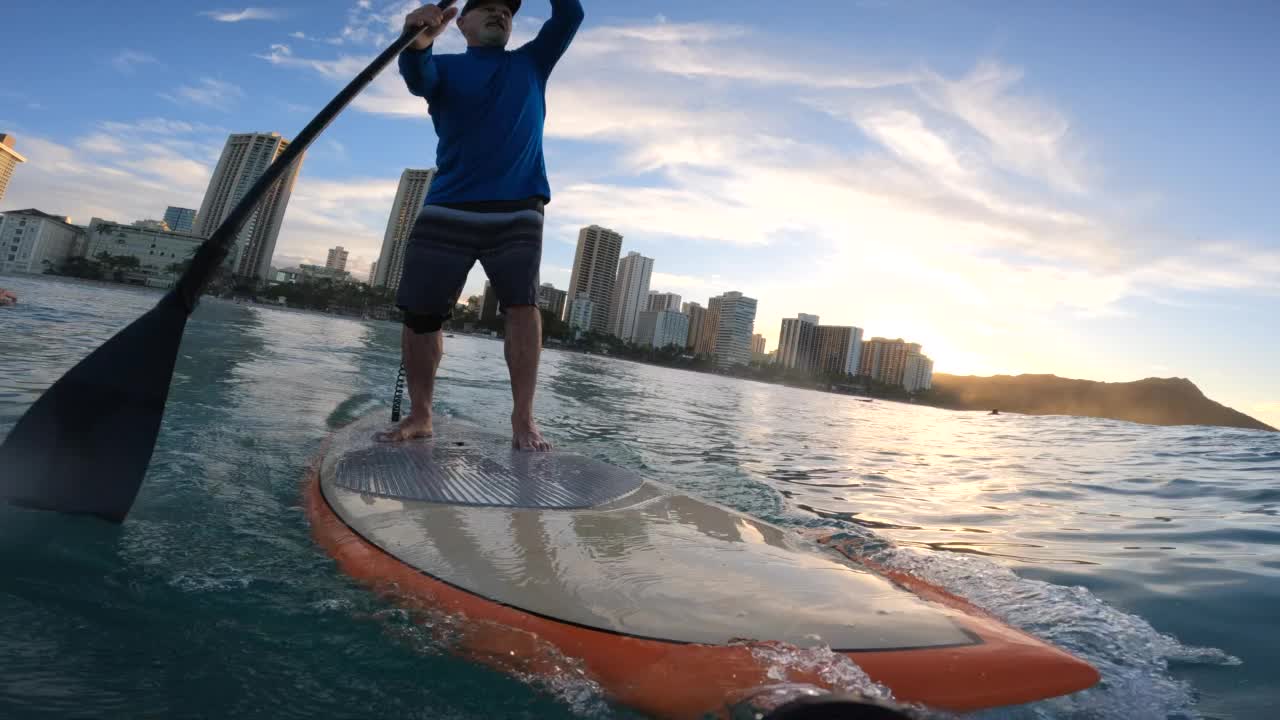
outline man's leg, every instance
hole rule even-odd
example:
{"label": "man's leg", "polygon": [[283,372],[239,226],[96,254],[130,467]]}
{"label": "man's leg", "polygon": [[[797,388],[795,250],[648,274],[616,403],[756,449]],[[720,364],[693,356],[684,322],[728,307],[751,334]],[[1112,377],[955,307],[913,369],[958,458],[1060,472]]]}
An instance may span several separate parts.
{"label": "man's leg", "polygon": [[542,338],[541,314],[538,306],[520,305],[506,309],[506,324],[505,353],[510,375],[514,405],[512,416],[513,447],[517,449],[543,452],[551,450],[551,445],[541,435],[534,421],[533,408]]}
{"label": "man's leg", "polygon": [[431,399],[435,394],[435,373],[440,367],[440,359],[444,354],[444,333],[439,331],[419,334],[404,326],[401,330],[401,354],[404,360],[404,374],[408,375],[408,398],[411,410],[398,426],[378,438],[385,442],[399,442],[414,438],[431,437]]}
{"label": "man's leg", "polygon": [[443,325],[449,318],[476,257],[469,251],[440,240],[438,235],[457,221],[449,211],[429,204],[420,212],[406,247],[404,265],[395,304],[404,312],[402,335],[402,358],[406,369],[411,406],[409,415],[395,428],[378,436],[380,440],[393,442],[432,436],[432,404],[436,373],[443,354]]}
{"label": "man's leg", "polygon": [[401,420],[397,427],[379,437],[382,441],[395,442],[418,438],[428,438],[433,436],[432,406],[435,378],[443,352],[443,332],[417,333],[407,325],[402,327],[402,355],[406,370],[410,400],[410,414]]}

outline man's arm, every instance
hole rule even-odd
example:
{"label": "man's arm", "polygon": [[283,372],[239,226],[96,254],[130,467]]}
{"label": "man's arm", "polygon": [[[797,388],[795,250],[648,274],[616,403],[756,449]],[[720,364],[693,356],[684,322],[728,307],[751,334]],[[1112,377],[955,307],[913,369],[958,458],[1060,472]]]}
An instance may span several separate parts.
{"label": "man's arm", "polygon": [[414,95],[430,100],[433,96],[439,84],[439,71],[433,56],[432,47],[428,46],[425,50],[406,49],[399,57],[399,69],[409,91]]}
{"label": "man's arm", "polygon": [[405,32],[419,29],[420,33],[408,50],[403,51],[399,58],[399,68],[411,93],[429,100],[434,95],[439,83],[439,72],[433,57],[432,49],[434,41],[457,15],[458,9],[454,7],[442,11],[438,5],[425,5],[407,15],[404,26]]}
{"label": "man's arm", "polygon": [[568,48],[584,18],[585,14],[580,0],[551,0],[552,16],[544,25],[534,39],[521,48],[521,51],[529,53],[542,71],[547,77]]}

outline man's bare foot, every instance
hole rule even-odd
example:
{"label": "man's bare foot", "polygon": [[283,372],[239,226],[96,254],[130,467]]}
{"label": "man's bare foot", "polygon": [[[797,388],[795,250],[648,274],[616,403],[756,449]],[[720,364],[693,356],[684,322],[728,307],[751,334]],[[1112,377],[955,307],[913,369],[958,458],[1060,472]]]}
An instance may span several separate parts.
{"label": "man's bare foot", "polygon": [[375,441],[386,443],[394,443],[417,439],[424,439],[433,437],[432,417],[430,413],[411,415],[401,420],[395,428],[380,432],[375,435]]}
{"label": "man's bare foot", "polygon": [[536,425],[532,420],[517,420],[514,416],[512,420],[513,433],[512,446],[515,450],[537,452],[548,452],[552,450],[551,444],[544,439]]}

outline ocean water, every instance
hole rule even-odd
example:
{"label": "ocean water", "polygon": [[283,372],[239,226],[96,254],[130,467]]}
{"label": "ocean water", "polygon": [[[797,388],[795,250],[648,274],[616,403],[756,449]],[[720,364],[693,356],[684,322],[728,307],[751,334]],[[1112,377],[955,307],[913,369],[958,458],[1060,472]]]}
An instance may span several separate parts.
{"label": "ocean water", "polygon": [[[834,532],[884,562],[941,583],[1012,623],[1091,660],[1105,676],[1099,687],[1069,698],[983,713],[982,718],[1271,718],[1280,716],[1280,435],[1203,427],[1156,428],[1103,420],[962,413],[837,396],[548,350],[544,355],[537,408],[544,430],[556,445],[605,460],[811,536]],[[0,507],[0,718],[135,717],[633,718],[608,704],[594,684],[571,667],[553,681],[523,681],[470,665],[448,654],[448,627],[420,622],[348,580],[312,542],[300,502],[301,478],[327,431],[366,413],[388,409],[398,361],[398,326],[206,300],[188,326],[158,447],[138,502],[125,526]],[[0,310],[0,436],[60,374],[159,299],[155,292],[54,279],[2,276],[0,284],[20,293],[19,306]],[[460,336],[448,341],[439,381],[438,411],[500,427],[511,409],[500,342]],[[777,653],[776,663],[816,665],[849,687],[875,690],[851,663],[818,651]]]}

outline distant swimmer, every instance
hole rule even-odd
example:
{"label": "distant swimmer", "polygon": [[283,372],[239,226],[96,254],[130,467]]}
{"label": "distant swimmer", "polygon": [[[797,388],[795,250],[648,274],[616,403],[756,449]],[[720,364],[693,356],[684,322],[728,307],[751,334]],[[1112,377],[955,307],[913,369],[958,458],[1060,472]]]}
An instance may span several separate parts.
{"label": "distant swimmer", "polygon": [[17,305],[18,298],[15,292],[0,287],[0,307]]}
{"label": "distant swimmer", "polygon": [[993,409],[995,410],[991,411],[990,415],[1000,415],[1000,411],[997,409]]}

